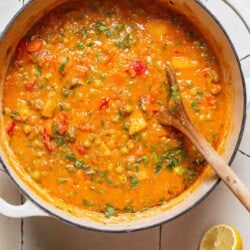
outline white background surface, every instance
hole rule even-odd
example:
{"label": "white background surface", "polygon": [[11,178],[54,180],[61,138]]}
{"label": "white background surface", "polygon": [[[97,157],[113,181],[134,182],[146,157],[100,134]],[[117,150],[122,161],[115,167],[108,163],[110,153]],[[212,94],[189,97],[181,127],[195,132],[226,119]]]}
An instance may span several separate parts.
{"label": "white background surface", "polygon": [[[221,183],[207,198],[188,213],[169,223],[152,229],[134,233],[114,234],[98,233],[80,229],[64,224],[56,220],[49,218],[12,219],[0,215],[0,250],[75,250],[79,249],[90,250],[121,250],[125,249],[138,250],[142,249],[149,250],[196,250],[203,234],[210,226],[220,223],[225,223],[234,225],[240,232],[243,238],[244,250],[250,250],[250,214],[246,211],[226,188],[223,183]],[[203,0],[202,2],[214,13],[224,26],[228,32],[237,50],[238,54],[241,59],[246,76],[250,77],[250,57],[246,57],[250,54],[250,36],[240,20],[233,11],[220,0]],[[233,168],[250,189],[250,155],[250,117],[246,122],[246,128],[240,148],[232,165]],[[23,4],[23,0],[0,0],[0,31],[2,31],[9,20]],[[0,196],[15,204],[21,203],[21,196],[5,174],[0,171]],[[246,3],[250,10],[250,0],[238,0]],[[250,115],[250,109],[246,114]]]}

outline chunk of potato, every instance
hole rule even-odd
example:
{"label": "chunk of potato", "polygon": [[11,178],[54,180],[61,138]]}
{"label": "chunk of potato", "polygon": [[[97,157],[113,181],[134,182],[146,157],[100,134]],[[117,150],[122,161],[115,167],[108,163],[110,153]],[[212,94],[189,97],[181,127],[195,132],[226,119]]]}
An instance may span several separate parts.
{"label": "chunk of potato", "polygon": [[101,154],[103,154],[105,156],[111,156],[111,152],[108,146],[102,141],[101,140],[100,146],[100,150]]}
{"label": "chunk of potato", "polygon": [[173,57],[171,63],[172,61],[172,65],[174,69],[180,69],[189,68],[193,68],[198,66],[198,61],[194,60],[191,59],[186,57],[179,56],[177,57]]}
{"label": "chunk of potato", "polygon": [[166,22],[161,20],[162,21],[152,21],[147,24],[147,29],[150,34],[156,35],[161,37],[166,35],[168,31],[168,26]]}
{"label": "chunk of potato", "polygon": [[57,98],[55,93],[53,92],[51,93],[50,93],[48,98],[45,103],[42,110],[42,116],[45,118],[52,118],[54,114],[54,111],[57,105]]}
{"label": "chunk of potato", "polygon": [[130,117],[129,130],[129,134],[132,135],[137,133],[141,131],[146,128],[147,124],[147,123],[144,118],[142,112],[139,110],[134,110]]}

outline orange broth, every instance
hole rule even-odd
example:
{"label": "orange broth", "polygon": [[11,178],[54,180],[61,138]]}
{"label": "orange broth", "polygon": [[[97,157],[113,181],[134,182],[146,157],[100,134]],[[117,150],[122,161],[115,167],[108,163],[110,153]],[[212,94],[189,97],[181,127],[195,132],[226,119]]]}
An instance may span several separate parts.
{"label": "orange broth", "polygon": [[[80,4],[64,5],[51,12],[29,31],[19,43],[8,70],[3,91],[3,111],[6,133],[10,147],[16,156],[26,174],[50,196],[72,206],[104,213],[108,217],[121,212],[133,212],[140,211],[163,204],[180,194],[194,183],[206,166],[204,159],[185,137],[174,129],[161,127],[155,115],[166,105],[169,98],[175,98],[180,95],[191,119],[195,125],[215,148],[219,148],[227,134],[231,91],[229,85],[221,81],[218,63],[214,54],[197,30],[183,17],[149,1],[138,2],[105,0],[100,2],[86,1]],[[176,73],[179,89],[166,89],[165,63],[170,65]]]}

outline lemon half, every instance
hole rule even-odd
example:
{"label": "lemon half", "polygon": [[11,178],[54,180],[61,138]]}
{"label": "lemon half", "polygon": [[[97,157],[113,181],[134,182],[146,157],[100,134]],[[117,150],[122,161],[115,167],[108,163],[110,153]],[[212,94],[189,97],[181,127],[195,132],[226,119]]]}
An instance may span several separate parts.
{"label": "lemon half", "polygon": [[220,224],[212,227],[206,232],[201,241],[200,245],[199,250],[242,250],[242,240],[240,235],[237,229],[232,226],[224,224]]}

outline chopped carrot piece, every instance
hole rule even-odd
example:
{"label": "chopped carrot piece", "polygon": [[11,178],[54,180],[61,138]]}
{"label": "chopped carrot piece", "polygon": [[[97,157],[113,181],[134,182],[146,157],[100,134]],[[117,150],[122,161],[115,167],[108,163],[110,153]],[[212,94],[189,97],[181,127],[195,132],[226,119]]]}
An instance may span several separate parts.
{"label": "chopped carrot piece", "polygon": [[37,39],[34,40],[28,43],[27,47],[27,51],[30,53],[33,53],[38,51],[42,49],[43,44],[41,40]]}

